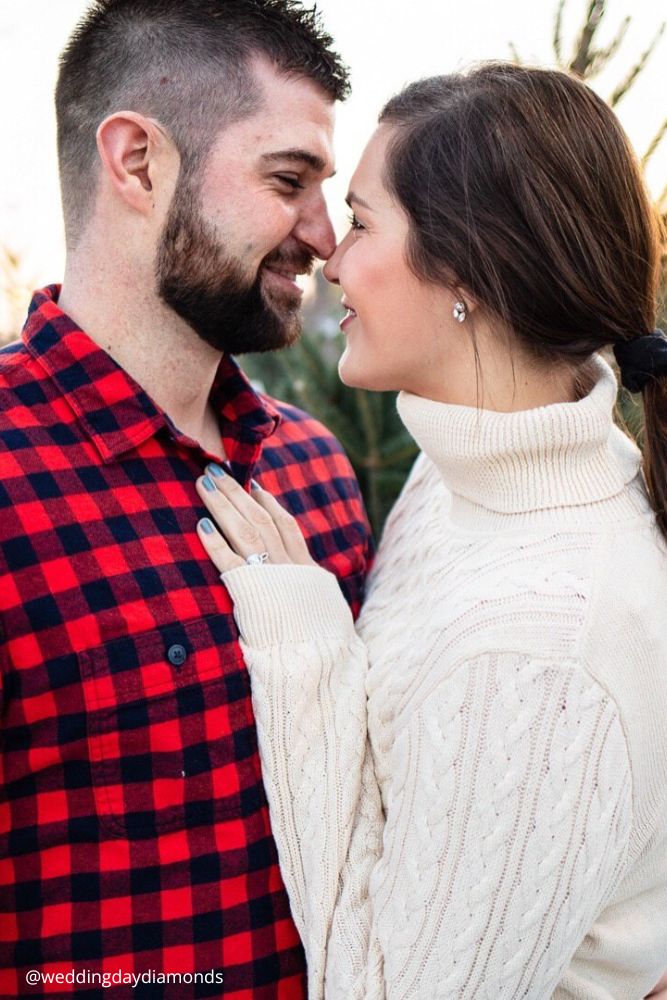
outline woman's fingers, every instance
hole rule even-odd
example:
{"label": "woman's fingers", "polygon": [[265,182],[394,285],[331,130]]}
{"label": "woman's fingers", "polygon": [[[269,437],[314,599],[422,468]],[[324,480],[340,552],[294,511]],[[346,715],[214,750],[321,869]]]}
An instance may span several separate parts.
{"label": "woman's fingers", "polygon": [[197,528],[198,534],[207,553],[221,574],[244,564],[244,560],[237,555],[230,547],[210,519],[204,518],[198,522]]}
{"label": "woman's fingers", "polygon": [[229,475],[219,465],[208,466],[206,474],[197,481],[198,492],[228,543],[227,548],[245,560],[249,556],[267,553],[269,560],[275,563],[313,564],[298,522],[290,515],[270,493],[254,482],[251,496]]}
{"label": "woman's fingers", "polygon": [[290,561],[299,564],[314,564],[297,520],[285,510],[272,494],[253,482],[253,489],[252,496],[261,507],[270,515],[275,526],[280,535],[282,542]]}
{"label": "woman's fingers", "polygon": [[271,562],[282,563],[291,561],[285,549],[281,536],[268,511],[245,492],[234,479],[215,465],[216,473],[210,467],[206,475],[197,480],[197,491],[223,534],[230,549],[245,560],[250,556],[267,553]]}

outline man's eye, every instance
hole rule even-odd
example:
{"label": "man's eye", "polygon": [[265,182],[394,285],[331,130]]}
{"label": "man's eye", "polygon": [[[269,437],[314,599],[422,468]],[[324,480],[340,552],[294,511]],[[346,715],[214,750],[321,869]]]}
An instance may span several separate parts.
{"label": "man's eye", "polygon": [[276,174],[275,176],[277,180],[289,186],[293,190],[303,190],[304,186],[297,178],[287,175]]}

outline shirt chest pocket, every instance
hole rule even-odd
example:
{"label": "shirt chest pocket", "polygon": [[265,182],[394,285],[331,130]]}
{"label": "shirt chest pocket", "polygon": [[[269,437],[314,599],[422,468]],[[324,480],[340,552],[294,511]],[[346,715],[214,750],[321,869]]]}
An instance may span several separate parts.
{"label": "shirt chest pocket", "polygon": [[264,803],[248,679],[239,649],[223,632],[228,626],[225,615],[124,638],[81,654],[81,669],[87,716],[87,734],[96,808],[102,826],[114,836],[143,838],[174,830],[245,816]]}

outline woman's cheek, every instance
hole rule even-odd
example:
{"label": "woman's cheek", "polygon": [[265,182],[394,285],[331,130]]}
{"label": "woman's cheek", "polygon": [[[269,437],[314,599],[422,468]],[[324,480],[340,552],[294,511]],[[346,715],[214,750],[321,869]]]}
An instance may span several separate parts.
{"label": "woman's cheek", "polygon": [[[376,254],[372,255],[359,252],[358,261],[356,268],[356,283],[363,286],[360,290],[364,297],[373,300],[380,294],[385,292],[392,284],[392,269],[382,257]],[[359,251],[363,249],[359,246]]]}

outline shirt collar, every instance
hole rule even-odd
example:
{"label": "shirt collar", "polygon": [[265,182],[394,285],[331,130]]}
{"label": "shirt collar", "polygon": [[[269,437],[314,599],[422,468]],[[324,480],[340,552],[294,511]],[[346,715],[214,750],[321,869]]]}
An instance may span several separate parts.
{"label": "shirt collar", "polygon": [[[52,379],[105,462],[111,461],[143,443],[165,426],[175,430],[168,416],[123,369],[62,311],[57,304],[61,286],[52,284],[34,294],[22,336],[27,349]],[[226,452],[233,465],[238,444],[243,455],[242,464],[250,446],[257,446],[275,431],[280,421],[277,410],[253,389],[233,358],[223,355],[212,388],[211,401],[219,420]]]}

